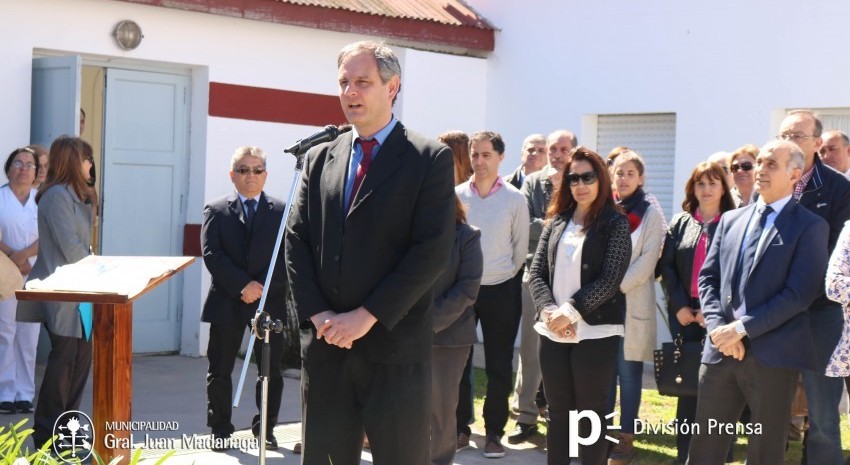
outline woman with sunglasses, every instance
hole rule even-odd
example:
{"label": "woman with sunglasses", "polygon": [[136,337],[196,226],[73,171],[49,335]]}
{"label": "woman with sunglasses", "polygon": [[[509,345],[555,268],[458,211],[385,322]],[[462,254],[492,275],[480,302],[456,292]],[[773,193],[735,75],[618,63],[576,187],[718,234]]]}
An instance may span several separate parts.
{"label": "woman with sunglasses", "polygon": [[[35,199],[38,204],[38,225],[39,245],[37,259],[28,279],[43,279],[50,275],[60,266],[79,261],[90,254],[92,209],[90,202],[90,189],[86,182],[91,164],[91,149],[85,141],[76,137],[61,136],[52,143],[49,151],[47,176]],[[52,343],[35,410],[33,438],[38,449],[52,438],[55,421],[62,413],[71,410],[78,410],[92,361],[90,307],[76,303],[22,301],[18,303],[17,321],[43,322]]]}
{"label": "woman with sunglasses", "polygon": [[[36,191],[31,187],[39,172],[39,166],[35,151],[25,147],[13,150],[5,162],[4,171],[9,183],[0,188],[0,251],[9,257],[25,281],[32,268],[38,249],[37,207],[35,201]],[[13,294],[0,302],[0,413],[10,414],[32,412],[35,389],[34,383],[36,350],[40,325],[29,323],[19,323],[15,322],[17,301]]]}
{"label": "woman with sunglasses", "polygon": [[635,152],[629,150],[622,153],[616,158],[613,166],[614,178],[614,196],[624,210],[629,220],[632,248],[630,263],[620,287],[626,298],[625,336],[619,341],[617,375],[610,387],[607,412],[613,411],[617,394],[617,385],[620,385],[620,420],[621,430],[618,444],[611,450],[608,465],[624,465],[631,462],[635,454],[633,445],[635,421],[638,417],[641,397],[644,362],[652,362],[656,341],[656,314],[655,269],[661,252],[662,238],[665,232],[662,213],[652,206],[643,188],[645,180],[645,165],[643,159]]}
{"label": "woman with sunglasses", "polygon": [[758,196],[754,189],[755,173],[754,169],[755,163],[759,150],[755,145],[749,144],[741,147],[732,153],[730,168],[733,178],[734,185],[730,190],[733,199],[737,208],[746,206],[756,201]]}
{"label": "woman with sunglasses", "polygon": [[[569,464],[569,411],[574,410],[592,410],[602,419],[606,413],[608,391],[615,375],[620,339],[623,335],[626,304],[620,286],[629,264],[632,246],[629,234],[629,222],[614,203],[608,169],[601,156],[580,145],[572,151],[561,186],[554,194],[531,268],[529,286],[539,316],[535,328],[540,334],[540,362],[544,388],[549,406],[549,422],[547,441],[549,465]],[[600,465],[608,463],[608,442],[601,437],[596,443],[579,447],[579,458],[584,465]],[[579,424],[579,436],[588,437],[590,432],[589,420]]]}
{"label": "woman with sunglasses", "polygon": [[[682,205],[684,211],[673,217],[665,241],[661,261],[662,284],[667,296],[668,323],[672,338],[681,337],[683,341],[702,341],[706,334],[704,318],[702,314],[697,286],[699,274],[722,213],[735,208],[723,168],[716,163],[702,162],[696,166],[685,186],[685,199]],[[676,418],[679,425],[695,423],[697,396],[688,396],[678,398]],[[686,462],[691,437],[689,428],[677,428],[676,446],[678,463]],[[697,378],[698,372],[683,375]]]}

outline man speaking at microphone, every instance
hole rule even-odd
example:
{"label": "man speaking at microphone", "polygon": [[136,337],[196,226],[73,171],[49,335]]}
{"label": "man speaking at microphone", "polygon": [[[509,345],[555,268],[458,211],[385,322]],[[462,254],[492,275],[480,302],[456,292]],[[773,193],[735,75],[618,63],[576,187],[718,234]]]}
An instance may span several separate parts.
{"label": "man speaking at microphone", "polygon": [[364,432],[369,436],[375,465],[426,465],[429,461],[429,431],[433,285],[447,263],[453,240],[454,220],[453,160],[450,149],[407,129],[394,116],[391,109],[400,89],[401,69],[392,49],[377,42],[358,42],[345,46],[338,55],[339,96],[343,111],[353,129],[335,141],[318,146],[307,153],[304,171],[287,225],[285,241],[287,268],[297,314],[310,341],[302,346],[303,444],[302,464],[358,465]]}

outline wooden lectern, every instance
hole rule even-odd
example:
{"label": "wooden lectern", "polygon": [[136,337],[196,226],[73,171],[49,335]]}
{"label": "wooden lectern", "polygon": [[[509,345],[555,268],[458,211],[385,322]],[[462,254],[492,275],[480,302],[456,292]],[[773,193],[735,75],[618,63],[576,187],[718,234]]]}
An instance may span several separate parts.
{"label": "wooden lectern", "polygon": [[[93,418],[96,435],[94,448],[107,464],[115,457],[122,456],[129,460],[131,451],[129,447],[131,431],[127,429],[113,431],[106,429],[107,422],[131,422],[132,386],[132,310],[133,302],[194,262],[196,257],[168,257],[172,262],[177,261],[176,265],[166,273],[151,279],[142,290],[131,295],[100,292],[63,291],[55,290],[16,290],[16,300],[71,302],[92,302],[94,308],[93,327]],[[118,447],[106,449],[103,439],[106,434],[113,434]],[[161,259],[161,257],[131,257],[135,259]]]}

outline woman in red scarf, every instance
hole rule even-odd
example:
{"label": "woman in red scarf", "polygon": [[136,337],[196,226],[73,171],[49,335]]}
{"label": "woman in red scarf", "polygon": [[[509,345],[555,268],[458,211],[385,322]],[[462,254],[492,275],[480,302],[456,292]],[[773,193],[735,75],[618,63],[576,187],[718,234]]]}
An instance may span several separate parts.
{"label": "woman in red scarf", "polygon": [[643,366],[644,362],[653,360],[653,351],[656,345],[656,305],[654,271],[659,257],[664,230],[663,213],[651,205],[643,188],[645,181],[645,165],[643,159],[635,152],[627,150],[615,159],[612,169],[614,176],[614,196],[626,214],[629,220],[632,251],[629,267],[620,286],[626,298],[625,335],[620,341],[617,376],[611,386],[609,397],[609,411],[613,411],[618,383],[620,387],[620,421],[621,429],[619,443],[613,448],[609,457],[609,465],[624,465],[630,463],[636,453],[633,446],[635,420],[638,415],[641,397]]}

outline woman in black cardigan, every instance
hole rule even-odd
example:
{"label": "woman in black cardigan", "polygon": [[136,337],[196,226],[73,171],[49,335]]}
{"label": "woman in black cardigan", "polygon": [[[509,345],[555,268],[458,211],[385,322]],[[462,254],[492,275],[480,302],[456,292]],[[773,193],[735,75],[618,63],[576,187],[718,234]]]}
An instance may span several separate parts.
{"label": "woman in black cardigan", "polygon": [[[569,436],[569,411],[574,410],[592,410],[604,421],[608,391],[614,377],[625,314],[625,299],[619,288],[629,264],[631,249],[628,219],[614,205],[608,170],[600,156],[592,151],[580,146],[573,150],[562,184],[554,196],[531,268],[529,286],[538,314],[538,322],[534,327],[540,334],[540,363],[546,397],[549,404],[549,422],[547,441],[549,465],[570,464]],[[608,442],[601,438],[593,444],[579,448],[579,456],[583,465],[601,465],[607,463]],[[589,437],[590,421],[582,420],[579,424],[579,435]]]}
{"label": "woman in black cardigan", "polygon": [[[700,341],[705,337],[706,331],[698,294],[696,280],[722,213],[735,208],[723,168],[715,163],[703,162],[696,166],[686,184],[686,196],[682,206],[684,211],[674,216],[668,230],[660,263],[663,288],[667,296],[668,319],[671,335],[675,338],[681,335],[683,341]],[[697,398],[693,396],[679,397],[677,409],[678,424],[693,423],[695,418]],[[679,462],[685,463],[690,440],[689,429],[679,428],[676,441]],[[697,377],[699,373],[695,372],[690,376]]]}

